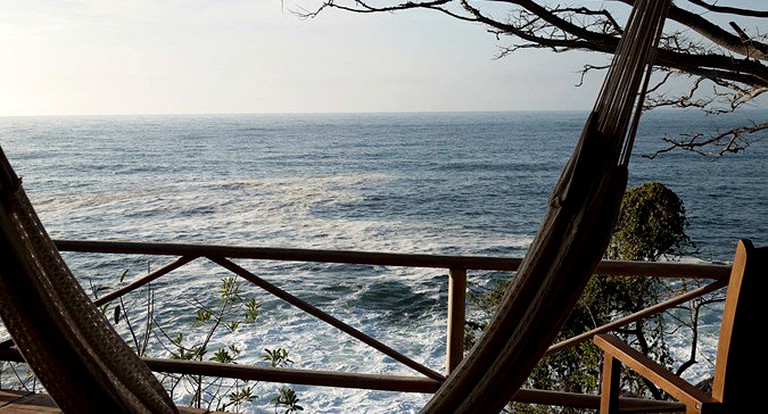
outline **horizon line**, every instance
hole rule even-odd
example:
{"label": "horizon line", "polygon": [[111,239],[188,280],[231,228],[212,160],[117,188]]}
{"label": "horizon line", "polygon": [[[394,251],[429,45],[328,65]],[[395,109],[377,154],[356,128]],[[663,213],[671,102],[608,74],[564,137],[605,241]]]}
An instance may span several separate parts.
{"label": "horizon line", "polygon": [[[354,115],[396,115],[419,114],[467,114],[520,113],[588,113],[592,109],[512,109],[508,110],[448,110],[398,111],[354,111],[344,112],[340,111],[334,112],[303,112],[299,111],[293,112],[183,112],[175,113],[171,112],[155,113],[93,113],[51,114],[0,114],[0,118],[51,118],[104,117],[178,117],[253,116],[303,116]],[[682,111],[700,111],[699,108],[665,108],[654,108],[651,112]],[[758,110],[762,108],[742,108],[736,112],[743,111]]]}

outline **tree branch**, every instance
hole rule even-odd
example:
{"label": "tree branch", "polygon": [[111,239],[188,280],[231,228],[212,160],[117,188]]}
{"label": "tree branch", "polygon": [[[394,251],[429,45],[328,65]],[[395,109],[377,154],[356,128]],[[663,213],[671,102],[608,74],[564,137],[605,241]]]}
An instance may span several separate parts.
{"label": "tree branch", "polygon": [[707,10],[715,12],[720,13],[744,16],[749,17],[768,17],[768,11],[763,11],[748,9],[739,8],[724,6],[720,6],[713,4],[706,3],[702,0],[688,0],[688,2],[701,7]]}
{"label": "tree branch", "polygon": [[[768,60],[768,56],[765,52],[768,51],[768,44],[760,42],[755,39],[751,39],[746,42],[738,35],[732,33],[722,28],[711,21],[700,15],[672,4],[668,13],[668,18],[694,31],[714,44],[737,54],[750,58],[761,60]],[[632,5],[635,0],[618,0],[628,5]]]}
{"label": "tree branch", "polygon": [[[655,72],[664,74],[651,89],[646,109],[661,107],[696,107],[711,113],[732,112],[768,91],[768,44],[766,35],[751,34],[735,21],[724,27],[719,26],[712,17],[713,13],[750,18],[768,16],[768,12],[754,9],[718,6],[714,0],[687,0],[690,4],[707,10],[701,14],[673,4],[667,17],[679,25],[666,31],[656,55]],[[427,0],[423,1],[381,0],[321,0],[321,5],[315,11],[299,13],[304,18],[315,17],[327,7],[357,13],[385,13],[418,9],[433,10],[463,21],[481,23],[501,41],[512,38],[511,44],[501,46],[497,59],[523,49],[545,49],[558,53],[576,50],[613,54],[623,31],[622,26],[613,13],[621,7],[633,6],[636,0],[616,0],[610,9],[605,2],[587,2],[583,0],[572,0],[570,5],[555,5],[539,0],[490,0],[483,2],[468,0]],[[740,151],[754,140],[744,138],[765,129],[748,124],[742,129],[733,129],[706,140],[703,135],[693,133],[683,139],[675,140],[665,137],[665,141],[673,147],[715,154],[721,154]],[[662,86],[682,74],[689,76],[690,88],[687,93],[662,92]],[[586,65],[581,71],[578,85],[582,84],[586,73],[602,67]],[[722,149],[711,151],[702,148],[719,144],[723,145]],[[506,12],[503,18],[495,17],[500,10]],[[661,150],[655,156],[667,151]]]}
{"label": "tree branch", "polygon": [[[753,135],[763,131],[768,131],[768,122],[760,124],[753,123],[752,125],[735,128],[724,131],[711,135],[696,132],[681,134],[681,139],[674,139],[667,136],[662,137],[662,141],[668,143],[668,147],[645,157],[653,159],[660,155],[671,151],[678,148],[697,153],[701,155],[719,157],[729,153],[737,153],[742,151],[749,147],[752,143],[766,138],[766,136],[759,136],[753,137]],[[715,147],[715,150],[705,150],[710,147]]]}

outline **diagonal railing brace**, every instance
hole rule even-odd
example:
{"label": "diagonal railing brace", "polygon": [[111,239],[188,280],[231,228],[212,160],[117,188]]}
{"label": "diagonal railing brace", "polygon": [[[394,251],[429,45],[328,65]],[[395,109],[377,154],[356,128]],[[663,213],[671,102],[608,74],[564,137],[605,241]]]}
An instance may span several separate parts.
{"label": "diagonal railing brace", "polygon": [[298,298],[252,273],[224,257],[208,257],[208,259],[232,272],[294,306],[344,332],[403,364],[428,377],[442,382],[446,378],[439,373],[413,360],[390,347],[314,306]]}

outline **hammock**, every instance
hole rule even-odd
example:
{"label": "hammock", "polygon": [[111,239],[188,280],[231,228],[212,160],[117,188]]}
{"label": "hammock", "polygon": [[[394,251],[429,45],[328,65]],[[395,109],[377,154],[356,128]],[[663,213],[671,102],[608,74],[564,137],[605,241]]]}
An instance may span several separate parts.
{"label": "hammock", "polygon": [[155,376],[114,330],[104,316],[93,304],[65,264],[34,211],[4,153],[0,147],[0,250],[2,257],[0,264],[0,316],[19,350],[35,374],[63,412],[83,414],[128,413],[178,413],[176,407]]}
{"label": "hammock", "polygon": [[421,412],[432,414],[461,413],[499,413],[520,388],[558,332],[574,306],[604,253],[612,232],[627,183],[627,168],[655,52],[669,5],[669,0],[637,0],[597,101],[588,119],[579,141],[552,194],[548,211],[533,242],[486,331],[469,354],[447,379]]}

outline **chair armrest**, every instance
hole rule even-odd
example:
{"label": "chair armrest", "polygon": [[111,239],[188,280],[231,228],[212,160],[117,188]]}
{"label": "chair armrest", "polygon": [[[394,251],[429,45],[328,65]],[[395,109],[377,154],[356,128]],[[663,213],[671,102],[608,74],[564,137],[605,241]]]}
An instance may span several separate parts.
{"label": "chair armrest", "polygon": [[644,377],[669,394],[675,399],[698,412],[713,412],[720,403],[688,382],[677,376],[656,362],[631,347],[613,335],[601,334],[594,337],[593,342],[604,351],[606,358],[614,358]]}

